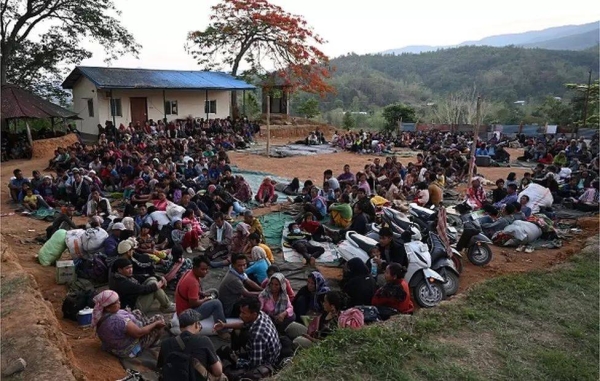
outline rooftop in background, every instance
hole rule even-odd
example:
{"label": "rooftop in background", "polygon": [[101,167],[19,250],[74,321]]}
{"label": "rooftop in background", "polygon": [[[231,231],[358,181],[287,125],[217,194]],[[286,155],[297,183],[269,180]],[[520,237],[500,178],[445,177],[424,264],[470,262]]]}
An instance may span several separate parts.
{"label": "rooftop in background", "polygon": [[52,103],[15,85],[7,84],[1,87],[2,96],[1,103],[1,119],[33,118],[35,119],[54,118],[78,119],[77,113]]}
{"label": "rooftop in background", "polygon": [[101,89],[171,89],[194,90],[254,90],[256,87],[223,72],[195,71],[171,70],[139,69],[77,66],[69,75],[62,84],[63,89],[71,89],[83,75]]}

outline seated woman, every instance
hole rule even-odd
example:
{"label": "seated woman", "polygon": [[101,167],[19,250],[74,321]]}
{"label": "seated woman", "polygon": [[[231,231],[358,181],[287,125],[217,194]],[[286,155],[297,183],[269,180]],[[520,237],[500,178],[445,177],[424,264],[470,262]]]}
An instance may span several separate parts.
{"label": "seated woman", "polygon": [[[271,276],[276,273],[281,273],[280,268],[276,265],[270,265],[267,270],[267,274],[268,278],[264,280],[261,284],[262,289],[266,289],[268,286],[269,281]],[[291,302],[293,301],[295,297],[295,293],[288,279],[285,279],[285,290],[287,294],[290,301]]]}
{"label": "seated woman", "polygon": [[296,177],[292,179],[291,183],[288,184],[280,183],[275,184],[275,190],[276,190],[285,194],[289,196],[296,195],[297,195],[299,190],[300,190],[300,184],[299,179]]}
{"label": "seated woman", "polygon": [[274,185],[273,185],[270,177],[265,177],[258,190],[257,191],[255,198],[256,201],[263,205],[269,205],[276,202],[278,197],[275,191]]}
{"label": "seated woman", "polygon": [[250,226],[244,222],[240,222],[236,227],[233,233],[230,254],[237,254],[244,253],[244,249],[248,244],[250,232],[249,233]]}
{"label": "seated woman", "polygon": [[297,322],[303,322],[303,316],[313,316],[323,312],[323,297],[330,290],[325,279],[319,271],[313,271],[308,276],[307,281],[307,285],[301,288],[296,295],[293,302],[294,311]]}
{"label": "seated woman", "polygon": [[200,246],[199,235],[197,231],[189,229],[184,230],[182,220],[178,218],[174,218],[171,222],[173,229],[171,233],[171,237],[174,245],[176,244],[180,244],[188,254],[191,254],[194,249],[200,250]]}
{"label": "seated woman", "polygon": [[376,289],[376,281],[371,276],[364,262],[359,258],[352,258],[347,264],[348,271],[344,274],[345,282],[342,291],[348,295],[349,297],[348,307],[353,307],[359,305],[370,305]]}
{"label": "seated woman", "polygon": [[93,300],[95,305],[92,316],[92,325],[101,341],[103,350],[121,358],[130,358],[135,357],[140,354],[143,350],[153,345],[159,338],[161,334],[161,330],[165,327],[165,323],[161,315],[156,315],[149,319],[144,316],[139,310],[129,311],[120,309],[120,303],[118,294],[114,291],[110,290],[105,290],[95,296]]}
{"label": "seated woman", "polygon": [[291,323],[285,331],[286,335],[292,340],[296,347],[307,348],[311,346],[316,342],[326,337],[334,331],[339,325],[338,321],[340,312],[345,308],[345,295],[338,291],[329,291],[324,295],[323,307],[324,311],[313,319],[308,327],[296,322]]}
{"label": "seated woman", "polygon": [[261,310],[267,314],[273,321],[277,329],[282,334],[287,327],[287,326],[295,320],[293,307],[287,293],[283,288],[287,285],[286,280],[283,274],[278,272],[272,275],[269,279],[268,287],[265,288],[259,295],[259,299],[261,303]]}
{"label": "seated woman", "polygon": [[411,298],[408,284],[404,279],[407,269],[403,266],[397,263],[391,263],[386,268],[384,275],[386,282],[384,286],[378,289],[372,299],[371,304],[377,307],[386,307],[380,308],[380,316],[384,317],[388,317],[396,313],[408,314],[412,314],[414,307]]}
{"label": "seated woman", "polygon": [[251,251],[250,265],[248,267],[245,272],[247,276],[258,284],[261,284],[267,277],[267,270],[271,263],[267,259],[265,250],[259,246],[254,246]]}

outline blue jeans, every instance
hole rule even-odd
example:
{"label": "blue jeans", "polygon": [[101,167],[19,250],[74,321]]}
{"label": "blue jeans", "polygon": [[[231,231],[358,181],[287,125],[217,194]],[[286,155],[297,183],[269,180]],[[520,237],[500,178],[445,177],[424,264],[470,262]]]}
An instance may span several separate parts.
{"label": "blue jeans", "polygon": [[211,316],[213,317],[215,323],[219,321],[226,322],[226,318],[223,310],[223,306],[220,300],[215,299],[204,302],[200,306],[195,308],[196,311],[200,313],[203,320]]}

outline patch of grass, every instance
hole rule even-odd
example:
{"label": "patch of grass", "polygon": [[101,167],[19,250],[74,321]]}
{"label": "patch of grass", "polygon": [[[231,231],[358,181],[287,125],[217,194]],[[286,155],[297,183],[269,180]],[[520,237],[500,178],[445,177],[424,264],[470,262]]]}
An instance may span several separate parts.
{"label": "patch of grass", "polygon": [[463,301],[440,306],[432,310],[421,311],[412,317],[405,317],[383,324],[366,327],[360,330],[340,330],[326,340],[299,354],[291,366],[283,370],[276,378],[282,380],[429,380],[433,379],[452,380],[598,380],[599,336],[598,314],[600,294],[598,248],[584,250],[567,264],[554,270],[504,276],[487,281],[475,287]]}
{"label": "patch of grass", "polygon": [[13,293],[22,291],[24,286],[28,281],[27,277],[23,274],[18,276],[7,278],[9,279],[3,279],[0,283],[0,300],[12,294]]}

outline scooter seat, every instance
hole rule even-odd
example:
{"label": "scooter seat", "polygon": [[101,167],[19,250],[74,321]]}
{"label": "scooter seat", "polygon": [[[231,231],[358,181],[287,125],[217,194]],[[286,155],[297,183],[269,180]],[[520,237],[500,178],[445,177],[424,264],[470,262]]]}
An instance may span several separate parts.
{"label": "scooter seat", "polygon": [[430,251],[432,263],[434,263],[441,258],[446,258],[448,257],[445,246],[438,235],[430,232],[429,237],[429,241]]}
{"label": "scooter seat", "polygon": [[349,237],[360,249],[364,251],[368,254],[371,250],[376,244],[374,240],[368,237],[359,234],[355,232],[349,232]]}

